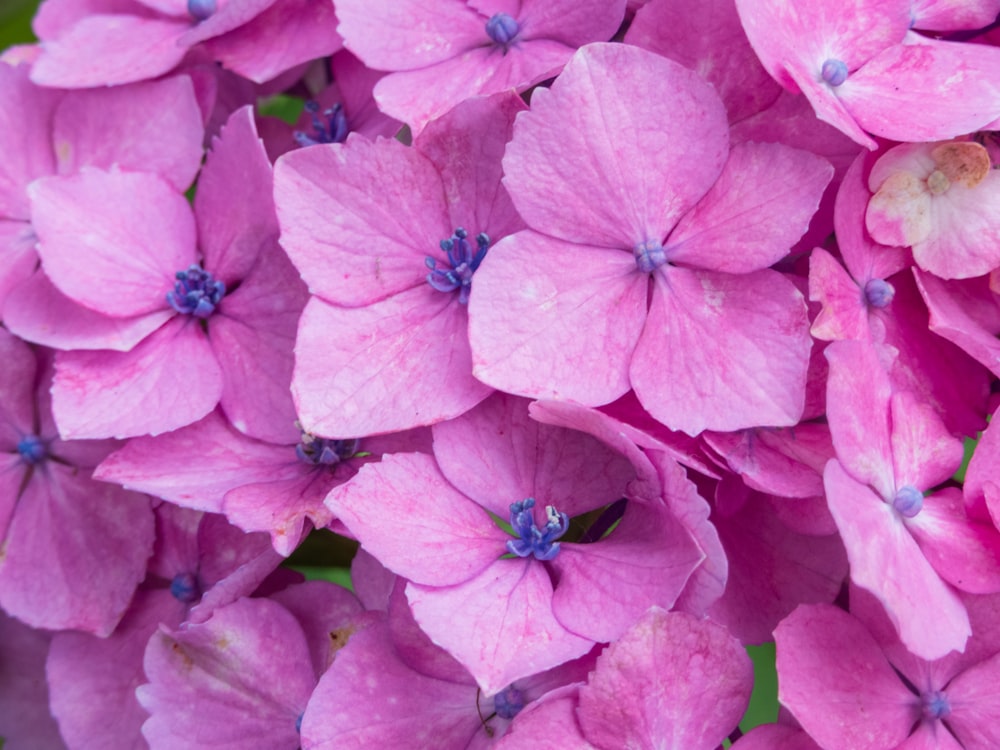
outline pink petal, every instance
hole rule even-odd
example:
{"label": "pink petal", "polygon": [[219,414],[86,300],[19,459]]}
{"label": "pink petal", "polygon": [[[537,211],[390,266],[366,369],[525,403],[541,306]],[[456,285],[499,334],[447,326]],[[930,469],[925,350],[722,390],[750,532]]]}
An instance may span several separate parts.
{"label": "pink petal", "polygon": [[651,747],[709,750],[718,746],[738,722],[747,705],[753,681],[753,667],[741,645],[722,626],[682,613],[671,613],[653,607],[620,639],[606,649],[598,659],[597,667],[580,691],[580,703],[577,715],[585,737],[599,747]]}
{"label": "pink petal", "polygon": [[176,317],[149,336],[129,352],[91,351],[60,352],[56,358],[56,372],[52,387],[54,416],[63,438],[127,437],[166,432],[191,423],[206,415],[218,402],[222,388],[221,372],[206,337],[194,320]]}
{"label": "pink petal", "polygon": [[493,247],[476,275],[469,305],[469,337],[473,347],[476,378],[499,389],[532,397],[570,399],[589,405],[605,404],[623,395],[630,387],[625,366],[639,336],[645,314],[648,279],[638,271],[630,253],[573,245],[528,230],[510,236]]}
{"label": "pink petal", "polygon": [[[165,309],[167,305],[165,295],[174,287],[176,271],[185,270],[196,261],[194,220],[185,198],[159,177],[148,173],[105,172],[85,167],[78,175],[37,180],[31,187],[32,220],[39,238],[38,250],[46,273],[57,288],[76,302],[106,315],[128,317]],[[81,254],[85,254],[87,263],[80,263]]]}
{"label": "pink petal", "polygon": [[281,228],[281,243],[313,292],[329,302],[351,306],[365,305],[425,283],[427,268],[424,261],[454,229],[446,212],[447,202],[439,174],[425,157],[395,141],[381,140],[374,142],[350,136],[345,144],[297,150],[284,155],[276,164],[274,195]]}
{"label": "pink petal", "polygon": [[473,378],[465,309],[452,294],[442,294],[425,284],[363,308],[337,308],[313,297],[303,312],[296,344],[292,391],[303,426],[312,433],[330,436],[358,436],[402,430],[454,417],[477,405],[492,390]]}
{"label": "pink petal", "polygon": [[[726,431],[761,425],[784,426],[797,423],[802,413],[811,340],[802,296],[790,281],[770,270],[738,275],[666,267],[668,272],[656,273],[650,313],[635,352],[629,374],[637,396],[650,413],[669,427],[694,435],[705,429]],[[670,382],[670,389],[663,389],[663,382]]]}
{"label": "pink petal", "polygon": [[55,173],[56,164],[52,149],[51,124],[52,112],[61,95],[57,92],[34,86],[28,79],[28,66],[18,67],[2,64],[0,68],[0,95],[7,104],[0,112],[0,151],[6,155],[0,164],[0,217],[25,220],[29,218],[29,207],[25,189],[34,179]]}
{"label": "pink petal", "polygon": [[[629,249],[642,242],[662,240],[675,221],[699,200],[719,176],[728,153],[727,122],[722,104],[710,86],[694,73],[669,60],[632,46],[593,44],[577,52],[550,90],[536,92],[530,112],[519,117],[504,160],[505,182],[517,208],[529,226],[554,237],[588,245]],[[636,117],[636,103],[643,102],[642,117]],[[625,169],[626,164],[640,165],[639,169]]]}
{"label": "pink petal", "polygon": [[692,210],[683,216],[668,238],[665,248],[671,263],[734,273],[745,273],[768,267],[787,255],[795,243],[804,233],[833,174],[833,167],[825,160],[808,152],[792,149],[778,143],[747,143],[734,146],[719,178]]}
{"label": "pink petal", "polygon": [[810,255],[809,290],[809,300],[823,305],[810,330],[815,338],[828,341],[844,339],[868,339],[871,334],[868,319],[868,308],[863,291],[842,266],[823,248],[815,248]]}
{"label": "pink petal", "polygon": [[[216,12],[204,20],[190,27],[188,31],[181,40],[181,44],[185,46],[193,46],[199,42],[212,38],[237,29],[251,21],[274,4],[277,0],[242,0],[238,2],[227,2],[220,5]],[[176,2],[184,8],[182,0],[166,0],[170,2]],[[158,2],[163,0],[154,0]]]}
{"label": "pink petal", "polygon": [[483,574],[496,559],[506,553],[505,543],[510,537],[492,522],[486,510],[453,488],[441,474],[430,456],[413,453],[385,455],[382,461],[365,465],[352,481],[334,488],[327,498],[327,505],[361,542],[364,547],[397,575],[432,586],[453,586]]}
{"label": "pink petal", "polygon": [[0,219],[0,256],[3,260],[0,270],[0,318],[4,318],[4,307],[10,294],[27,280],[35,270],[38,264],[38,257],[35,251],[36,237],[30,224],[20,220],[11,221]]}
{"label": "pink petal", "polygon": [[32,68],[31,79],[39,85],[66,88],[81,88],[128,83],[154,78],[171,70],[181,61],[187,50],[179,44],[179,39],[188,29],[188,21],[147,18],[131,15],[96,14],[82,19],[57,38],[43,42],[43,52]]}
{"label": "pink petal", "polygon": [[852,479],[836,460],[830,460],[825,473],[828,502],[847,550],[852,581],[875,595],[883,604],[902,640],[909,650],[924,659],[937,659],[954,650],[962,650],[970,633],[969,621],[964,607],[954,591],[944,583],[928,562],[896,511],[868,488]]}
{"label": "pink petal", "polygon": [[460,585],[439,589],[410,582],[405,591],[417,622],[433,641],[444,648],[469,669],[485,694],[495,694],[514,681],[564,663],[589,651],[594,642],[567,631],[554,617],[548,603],[551,597],[552,585],[545,567],[534,560],[495,560],[486,570]]}
{"label": "pink petal", "polygon": [[46,675],[46,659],[51,639],[51,635],[31,628],[0,611],[0,655],[3,661],[3,678],[0,682],[0,720],[6,745],[11,750],[39,748],[43,750],[65,750],[66,746],[55,719],[49,711],[49,693]]}
{"label": "pink petal", "polygon": [[956,709],[948,718],[948,723],[963,747],[981,749],[993,747],[1000,743],[1000,731],[996,726],[995,718],[1000,712],[1000,703],[995,687],[1000,679],[1000,654],[997,654],[957,676],[948,686],[948,696]]}
{"label": "pink petal", "polygon": [[898,484],[910,484],[922,490],[926,490],[945,481],[955,473],[961,465],[963,456],[963,442],[949,432],[932,406],[919,400],[913,392],[897,392],[892,395],[890,417],[892,428],[891,438],[893,470]]}

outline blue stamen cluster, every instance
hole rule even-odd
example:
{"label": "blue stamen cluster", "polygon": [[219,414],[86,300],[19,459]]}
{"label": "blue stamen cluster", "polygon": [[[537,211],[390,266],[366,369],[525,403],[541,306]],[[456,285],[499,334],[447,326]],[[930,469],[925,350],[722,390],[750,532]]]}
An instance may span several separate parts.
{"label": "blue stamen cluster", "polygon": [[649,273],[667,263],[667,256],[661,243],[657,240],[647,240],[636,245],[633,249],[633,253],[637,266],[642,273]]}
{"label": "blue stamen cluster", "polygon": [[46,446],[38,436],[29,434],[22,437],[17,444],[17,451],[22,460],[31,465],[35,465],[41,462],[47,458],[48,454]]}
{"label": "blue stamen cluster", "polygon": [[524,693],[511,685],[507,687],[494,697],[494,708],[496,715],[504,719],[513,719],[524,707],[526,703]]}
{"label": "blue stamen cluster", "polygon": [[821,76],[823,80],[832,87],[836,87],[842,85],[846,80],[848,76],[848,69],[846,65],[843,61],[836,59],[828,59],[823,64],[821,70]]}
{"label": "blue stamen cluster", "polygon": [[924,717],[930,720],[937,720],[943,718],[951,713],[950,704],[944,692],[940,691],[931,691],[922,695],[922,709]]}
{"label": "blue stamen cluster", "polygon": [[217,8],[216,0],[187,0],[187,9],[190,16],[197,21],[203,21],[215,13]]}
{"label": "blue stamen cluster", "polygon": [[210,272],[205,271],[195,264],[185,271],[176,272],[177,281],[173,290],[166,294],[167,301],[173,309],[182,314],[188,314],[201,319],[207,318],[212,314],[224,295],[226,290],[224,282],[215,280]]}
{"label": "blue stamen cluster", "polygon": [[476,236],[477,250],[473,252],[467,239],[468,233],[459,226],[451,237],[440,242],[440,248],[447,256],[449,265],[447,269],[439,268],[435,259],[427,255],[425,262],[430,271],[426,278],[429,285],[437,291],[448,292],[459,290],[459,302],[464,305],[468,303],[473,275],[480,265],[488,250],[489,238],[484,232]]}
{"label": "blue stamen cluster", "polygon": [[313,130],[313,134],[308,134],[302,131],[294,131],[293,135],[297,143],[302,147],[321,144],[342,143],[346,138],[349,132],[349,128],[342,104],[338,103],[330,108],[320,111],[320,106],[318,102],[311,100],[304,103],[305,111],[310,114]]}
{"label": "blue stamen cluster", "polygon": [[532,509],[535,504],[535,498],[528,498],[521,502],[515,502],[510,505],[511,517],[510,523],[519,539],[507,541],[506,547],[509,552],[522,558],[532,555],[538,560],[543,561],[551,560],[559,553],[560,545],[556,540],[565,534],[569,525],[569,517],[564,513],[560,513],[552,506],[546,506],[547,523],[541,530],[535,524]]}
{"label": "blue stamen cluster", "polygon": [[299,460],[309,464],[316,465],[332,466],[352,457],[357,453],[360,446],[360,439],[335,439],[319,438],[303,431],[300,442],[296,447],[296,454]]}
{"label": "blue stamen cluster", "polygon": [[865,284],[864,291],[866,301],[870,306],[878,308],[883,308],[889,305],[893,299],[895,291],[893,286],[883,279],[871,279]]}
{"label": "blue stamen cluster", "polygon": [[486,32],[490,39],[497,44],[503,46],[505,52],[520,30],[519,24],[513,17],[508,14],[500,12],[494,15],[488,20],[485,26]]}
{"label": "blue stamen cluster", "polygon": [[914,517],[919,513],[923,506],[924,496],[918,489],[911,485],[905,485],[898,490],[892,502],[893,508],[904,517],[910,518]]}
{"label": "blue stamen cluster", "polygon": [[170,586],[170,592],[176,599],[184,603],[189,604],[198,600],[201,596],[201,588],[196,577],[192,572],[177,574],[172,580]]}

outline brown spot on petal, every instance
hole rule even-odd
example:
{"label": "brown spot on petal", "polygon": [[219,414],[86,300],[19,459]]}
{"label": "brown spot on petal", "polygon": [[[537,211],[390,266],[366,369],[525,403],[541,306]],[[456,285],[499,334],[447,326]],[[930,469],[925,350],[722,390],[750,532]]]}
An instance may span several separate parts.
{"label": "brown spot on petal", "polygon": [[988,175],[991,166],[988,152],[982,145],[972,142],[947,142],[936,147],[931,151],[931,155],[938,169],[951,184],[962,183],[969,189],[977,185]]}

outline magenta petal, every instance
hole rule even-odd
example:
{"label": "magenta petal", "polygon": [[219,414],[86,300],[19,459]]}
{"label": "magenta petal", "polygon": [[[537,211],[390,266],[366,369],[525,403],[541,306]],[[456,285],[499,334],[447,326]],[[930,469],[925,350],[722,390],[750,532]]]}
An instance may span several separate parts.
{"label": "magenta petal", "polygon": [[492,390],[472,377],[472,359],[469,350],[466,313],[454,295],[439,293],[426,284],[363,308],[337,308],[314,296],[303,312],[296,344],[292,391],[303,426],[309,431],[321,435],[347,437],[396,431],[437,422],[462,414],[485,398]]}
{"label": "magenta petal", "polygon": [[69,467],[47,462],[47,477],[37,472],[24,490],[4,544],[4,554],[0,567],[0,606],[29,625],[51,629],[78,629],[104,636],[112,632],[126,610],[135,589],[145,574],[146,562],[152,551],[154,528],[148,498],[92,480],[76,467]]}
{"label": "magenta petal", "polygon": [[812,324],[811,333],[815,338],[827,341],[845,339],[866,339],[870,337],[867,305],[862,288],[851,277],[843,266],[828,252],[821,248],[814,248],[810,256],[809,275],[809,300],[823,305]]}
{"label": "magenta petal", "polygon": [[445,479],[430,456],[413,453],[385,455],[382,462],[366,464],[352,481],[334,488],[327,498],[327,505],[339,519],[345,523],[366,549],[397,574],[431,586],[450,586],[461,583],[483,573],[497,558],[506,553],[505,543],[510,537],[492,522],[486,510],[453,488]]}
{"label": "magenta petal", "polygon": [[718,747],[739,721],[746,708],[753,683],[753,669],[749,658],[738,641],[719,625],[684,613],[672,613],[653,607],[625,635],[601,654],[587,684],[580,691],[580,703],[577,715],[585,737],[599,748],[683,748],[687,750],[709,750]]}
{"label": "magenta petal", "polygon": [[855,750],[878,750],[895,747],[907,737],[914,722],[919,719],[919,697],[909,692],[898,677],[875,641],[859,620],[833,606],[818,604],[801,606],[781,623],[775,631],[780,699],[810,735],[825,748],[851,748]]}
{"label": "magenta petal", "polygon": [[930,404],[922,401],[912,392],[904,391],[894,393],[890,402],[891,438],[893,471],[898,484],[910,484],[922,490],[926,490],[947,480],[960,468],[963,457],[962,441],[950,433],[938,414]]}
{"label": "magenta petal", "polygon": [[110,317],[78,304],[58,290],[43,271],[39,270],[14,290],[3,310],[3,323],[14,333],[29,341],[58,349],[103,349],[127,352],[176,314],[172,309],[166,308],[131,317]]}
{"label": "magenta petal", "polygon": [[49,691],[46,676],[46,657],[50,649],[51,635],[29,627],[0,611],[0,681],[0,723],[6,747],[12,750],[65,750],[66,746],[56,722],[49,709]]}
{"label": "magenta petal", "polygon": [[126,15],[96,14],[78,21],[69,31],[58,38],[43,42],[43,52],[32,68],[31,79],[39,85],[67,88],[81,88],[128,83],[154,78],[174,68],[188,51],[177,42],[188,27],[186,20],[179,21]]}
{"label": "magenta petal", "polygon": [[997,727],[995,717],[1000,714],[1000,702],[996,688],[1000,678],[1000,653],[959,674],[948,686],[948,697],[957,708],[946,720],[964,748],[991,748],[1000,745],[1000,728]]}
{"label": "magenta petal", "polygon": [[309,286],[310,292],[332,303],[352,306],[369,304],[418,285],[426,285],[426,257],[438,249],[440,241],[450,237],[455,228],[450,223],[442,180],[431,162],[416,150],[382,138],[374,142],[354,135],[344,144],[290,151],[279,159],[274,170],[274,196],[281,228],[281,243]]}
{"label": "magenta petal", "polygon": [[150,683],[137,688],[138,701],[152,714],[143,726],[143,734],[153,748],[200,749],[207,747],[230,750],[244,749],[251,740],[266,748],[295,748],[299,743],[296,721],[305,708],[316,681],[306,639],[296,619],[284,607],[267,599],[242,599],[216,610],[209,621],[174,631],[163,629],[153,635],[145,652],[144,668]]}
{"label": "magenta petal", "polygon": [[53,141],[60,174],[71,174],[86,165],[110,170],[114,163],[128,171],[143,171],[157,173],[179,191],[185,191],[191,184],[201,163],[203,151],[204,126],[191,80],[186,75],[127,86],[67,93],[56,109],[53,124]]}
{"label": "magenta petal", "polygon": [[630,377],[637,396],[650,413],[668,427],[694,435],[706,429],[726,431],[762,425],[783,426],[795,424],[801,416],[805,397],[805,383],[811,345],[803,296],[791,282],[772,270],[736,275],[671,267],[654,275],[655,284],[650,311],[630,367]]}
{"label": "magenta petal", "polygon": [[688,532],[664,504],[656,500],[649,503],[631,499],[624,516],[609,536],[590,544],[562,544],[559,555],[550,563],[558,573],[559,581],[552,599],[552,609],[560,623],[573,632],[598,642],[616,641],[651,605],[671,609],[684,587],[692,572],[706,558]]}
{"label": "magenta petal", "polygon": [[5,317],[4,307],[10,294],[27,280],[34,272],[38,264],[38,257],[35,251],[36,238],[30,223],[18,220],[10,221],[0,218],[0,255],[3,259],[3,264],[0,268],[0,319]]}
{"label": "magenta petal", "polygon": [[[645,241],[661,241],[677,219],[697,202],[719,176],[728,153],[728,128],[724,107],[711,87],[695,73],[669,60],[636,47],[616,44],[593,44],[578,51],[551,89],[536,91],[530,112],[519,117],[504,159],[505,183],[518,210],[531,228],[554,237],[588,245],[629,249]],[[642,116],[637,115],[637,102],[642,102]]]}
{"label": "magenta petal", "polygon": [[167,308],[165,295],[174,287],[176,271],[186,270],[195,260],[195,227],[190,208],[183,196],[161,178],[149,173],[107,172],[85,167],[77,175],[41,179],[31,185],[32,220],[39,238],[38,250],[46,273],[57,288],[76,302],[106,315],[126,317]]}
{"label": "magenta petal", "polygon": [[744,273],[768,267],[784,257],[804,233],[833,174],[833,168],[826,160],[813,154],[776,143],[745,143],[734,146],[719,178],[694,208],[682,218],[667,240],[666,251],[671,263],[733,273]]}
{"label": "magenta petal", "polygon": [[462,584],[445,588],[437,588],[411,583],[407,585],[406,593],[417,622],[433,641],[447,650],[472,673],[485,694],[495,694],[512,682],[558,665],[584,654],[594,645],[592,640],[579,637],[565,629],[553,615],[549,605],[552,585],[545,567],[534,560],[506,560],[497,560],[478,576]]}
{"label": "magenta petal", "polygon": [[52,387],[54,416],[63,438],[128,437],[166,432],[191,423],[205,416],[218,402],[222,389],[221,371],[206,337],[195,321],[186,317],[175,318],[150,335],[129,352],[89,351],[59,352],[56,358],[56,372]]}
{"label": "magenta petal", "polygon": [[507,237],[491,250],[475,277],[469,308],[469,337],[473,347],[476,377],[497,388],[530,397],[569,399],[589,405],[607,404],[625,393],[629,386],[626,365],[637,340],[645,315],[648,278],[638,272],[631,253],[569,244],[528,230]]}
{"label": "magenta petal", "polygon": [[882,603],[905,645],[910,651],[924,659],[937,659],[954,650],[962,651],[970,632],[968,616],[960,599],[932,568],[896,511],[869,488],[852,479],[833,458],[826,468],[825,479],[828,501],[848,554],[852,581],[875,595]]}

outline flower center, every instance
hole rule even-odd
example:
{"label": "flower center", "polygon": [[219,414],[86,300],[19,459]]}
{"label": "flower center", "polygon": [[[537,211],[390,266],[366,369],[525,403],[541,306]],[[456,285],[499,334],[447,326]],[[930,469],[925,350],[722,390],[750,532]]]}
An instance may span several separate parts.
{"label": "flower center", "polygon": [[502,12],[494,15],[488,20],[485,26],[486,32],[490,39],[497,44],[503,46],[505,51],[508,47],[510,43],[516,36],[520,29],[518,22],[510,15]]}
{"label": "flower center", "polygon": [[187,9],[190,16],[197,21],[202,21],[214,14],[217,8],[216,0],[187,0]]}
{"label": "flower center", "polygon": [[205,271],[196,265],[192,265],[185,271],[178,271],[175,276],[177,280],[173,290],[166,294],[167,301],[173,309],[182,314],[188,314],[201,319],[206,319],[212,314],[224,295],[226,290],[224,282],[215,280],[210,272]]}
{"label": "flower center", "polygon": [[507,551],[522,558],[532,555],[538,560],[543,561],[551,560],[559,553],[560,545],[556,540],[565,534],[569,526],[569,517],[564,513],[560,513],[552,506],[546,506],[546,525],[540,529],[535,523],[532,510],[535,505],[535,498],[528,498],[521,502],[515,502],[510,505],[511,517],[511,527],[520,538],[506,542]]}
{"label": "flower center", "polygon": [[31,465],[35,465],[41,462],[47,458],[48,454],[46,446],[38,436],[32,434],[28,434],[21,438],[17,445],[17,451],[22,460]]}
{"label": "flower center", "polygon": [[935,170],[927,177],[927,186],[929,191],[934,195],[940,195],[948,191],[951,186],[951,183],[946,174],[940,170]]}
{"label": "flower center", "polygon": [[662,245],[658,240],[646,240],[636,245],[633,249],[633,253],[637,266],[641,272],[648,273],[668,263],[666,254]]}
{"label": "flower center", "polygon": [[526,703],[524,693],[511,685],[503,690],[494,697],[494,709],[496,714],[502,718],[507,719],[513,719],[524,707]]}
{"label": "flower center", "polygon": [[488,250],[489,238],[484,232],[476,236],[477,250],[473,251],[467,239],[468,233],[459,226],[451,237],[440,242],[440,249],[445,252],[448,262],[448,268],[439,268],[436,260],[430,256],[426,257],[425,262],[430,271],[426,277],[428,284],[437,291],[448,292],[459,290],[459,302],[464,305],[468,302],[473,275],[480,265]]}
{"label": "flower center", "polygon": [[905,485],[898,490],[892,502],[892,507],[899,513],[905,517],[910,518],[914,517],[919,513],[922,508],[924,498],[922,493],[918,489],[911,485]]}
{"label": "flower center", "polygon": [[944,692],[940,691],[930,691],[921,696],[923,716],[930,720],[937,720],[949,715],[951,711],[949,702]]}
{"label": "flower center", "polygon": [[823,64],[821,70],[821,77],[829,86],[836,87],[842,85],[846,80],[848,76],[848,69],[846,65],[843,61],[836,59],[828,59]]}
{"label": "flower center", "polygon": [[878,308],[884,308],[890,304],[894,296],[894,287],[883,279],[871,279],[866,284],[864,288],[865,299],[870,306]]}
{"label": "flower center", "polygon": [[311,100],[305,103],[305,109],[311,116],[313,134],[308,134],[302,131],[294,131],[293,135],[298,144],[302,147],[319,144],[342,143],[348,135],[349,128],[342,104],[338,103],[332,107],[321,111],[318,102]]}
{"label": "flower center", "polygon": [[356,438],[352,439],[336,439],[320,438],[303,431],[300,442],[296,447],[296,455],[300,461],[317,466],[333,466],[356,455],[360,446],[360,440]]}
{"label": "flower center", "polygon": [[170,587],[171,594],[178,600],[184,603],[189,604],[200,598],[201,594],[200,586],[196,577],[193,573],[180,573],[175,576],[171,582]]}

